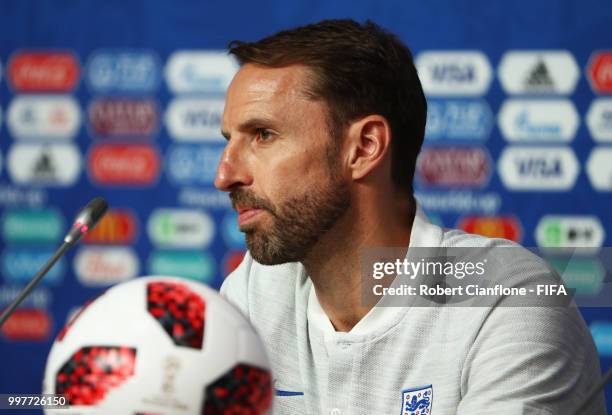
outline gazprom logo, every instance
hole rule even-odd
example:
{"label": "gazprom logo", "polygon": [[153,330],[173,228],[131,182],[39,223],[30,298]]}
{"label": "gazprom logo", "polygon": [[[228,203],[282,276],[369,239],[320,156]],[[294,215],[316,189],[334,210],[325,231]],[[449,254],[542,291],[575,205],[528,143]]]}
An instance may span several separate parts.
{"label": "gazprom logo", "polygon": [[470,100],[466,99],[462,100],[457,99],[451,100],[432,99],[428,101],[428,105],[426,129],[426,140],[432,140],[449,139],[454,140],[485,141],[489,136],[493,121],[493,117],[489,105],[483,100],[478,99],[474,100]]}
{"label": "gazprom logo", "polygon": [[128,93],[141,93],[152,92],[156,90],[161,80],[161,72],[159,60],[156,54],[151,51],[132,51],[110,50],[102,50],[94,52],[87,66],[87,81],[92,91],[103,93],[121,92]]}
{"label": "gazprom logo", "polygon": [[165,72],[168,85],[171,91],[175,93],[201,93],[224,94],[238,68],[237,62],[224,51],[214,51],[197,50],[193,51],[178,51],[171,55],[168,61]]}
{"label": "gazprom logo", "polygon": [[221,157],[224,147],[223,145],[191,145],[184,144],[171,147],[168,153],[166,161],[166,167],[169,178],[179,185],[212,185],[215,178],[217,166]]}
{"label": "gazprom logo", "polygon": [[510,99],[504,103],[499,113],[498,120],[501,131],[508,141],[532,141],[551,142],[555,141],[568,142],[573,139],[579,124],[579,116],[572,102],[566,99],[554,100],[526,100]]}

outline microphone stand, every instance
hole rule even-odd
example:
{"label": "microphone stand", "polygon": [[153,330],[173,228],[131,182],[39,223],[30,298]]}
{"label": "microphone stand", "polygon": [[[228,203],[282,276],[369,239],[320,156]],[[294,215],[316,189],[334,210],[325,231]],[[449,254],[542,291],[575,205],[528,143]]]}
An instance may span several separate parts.
{"label": "microphone stand", "polygon": [[58,260],[72,245],[64,242],[60,247],[41,269],[38,272],[35,276],[6,309],[2,313],[0,317],[0,328],[19,305],[30,293]]}
{"label": "microphone stand", "polygon": [[92,230],[105,213],[108,208],[108,204],[103,198],[97,197],[90,201],[80,212],[75,221],[73,226],[64,239],[64,243],[58,248],[54,254],[6,309],[0,314],[0,329],[6,321],[19,305],[31,292],[52,267],[67,250],[78,242],[88,231]]}

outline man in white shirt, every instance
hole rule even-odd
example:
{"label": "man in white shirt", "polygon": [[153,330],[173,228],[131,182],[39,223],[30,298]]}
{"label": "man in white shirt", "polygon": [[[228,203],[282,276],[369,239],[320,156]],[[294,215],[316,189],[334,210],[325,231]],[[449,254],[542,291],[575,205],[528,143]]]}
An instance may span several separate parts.
{"label": "man in white shirt", "polygon": [[[242,65],[228,89],[222,125],[227,144],[219,163],[215,186],[229,193],[249,250],[241,265],[226,280],[220,291],[249,317],[267,346],[275,378],[276,396],[273,413],[284,414],[485,414],[572,414],[601,374],[591,335],[574,307],[444,307],[424,306],[384,307],[363,301],[364,281],[360,266],[364,250],[370,247],[403,247],[407,257],[418,247],[475,247],[474,260],[482,259],[492,248],[507,247],[510,243],[443,229],[429,222],[412,197],[412,184],[416,159],[424,138],[426,103],[410,52],[397,38],[372,23],[361,24],[348,20],[326,21],[280,33],[253,43],[232,42],[229,49]],[[513,286],[555,282],[551,270],[540,260],[521,248],[520,253],[501,260],[486,276],[492,280],[509,280]],[[599,395],[584,414],[605,414],[603,398]]]}

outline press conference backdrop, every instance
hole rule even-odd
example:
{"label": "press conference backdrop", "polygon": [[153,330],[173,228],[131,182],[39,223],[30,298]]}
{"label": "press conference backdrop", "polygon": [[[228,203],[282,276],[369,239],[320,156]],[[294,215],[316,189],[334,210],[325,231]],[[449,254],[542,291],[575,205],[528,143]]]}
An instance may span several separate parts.
{"label": "press conference backdrop", "polygon": [[[59,243],[75,212],[94,195],[106,197],[113,209],[84,243],[60,261],[0,332],[0,392],[39,393],[45,360],[51,341],[79,305],[113,284],[146,274],[182,275],[219,288],[224,276],[238,264],[246,248],[226,195],[214,189],[213,180],[224,142],[219,133],[225,91],[237,65],[221,52],[231,39],[254,40],[278,30],[328,18],[372,19],[400,36],[412,48],[429,103],[427,136],[416,174],[417,198],[435,222],[473,232],[516,240],[528,246],[611,246],[612,238],[612,4],[605,1],[388,1],[380,2],[276,1],[238,2],[178,1],[43,1],[3,0],[0,4],[0,245],[0,307],[7,305]],[[610,277],[606,262],[586,256],[564,269],[564,279],[584,298],[597,295]],[[612,314],[607,307],[581,309],[597,343],[603,368],[612,365]]]}

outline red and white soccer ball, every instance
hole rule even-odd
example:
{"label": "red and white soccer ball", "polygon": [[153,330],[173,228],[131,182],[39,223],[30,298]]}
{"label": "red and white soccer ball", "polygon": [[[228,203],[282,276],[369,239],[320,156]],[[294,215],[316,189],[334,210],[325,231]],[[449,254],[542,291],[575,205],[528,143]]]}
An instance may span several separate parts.
{"label": "red and white soccer ball", "polygon": [[[270,367],[262,343],[246,319],[215,291],[197,282],[172,277],[143,277],[113,287],[83,308],[68,324],[57,337],[48,356],[43,387],[44,393],[63,394],[69,400],[71,414],[122,415],[153,414],[157,415],[188,414],[258,415],[267,413],[271,407],[272,391]],[[66,409],[46,410],[47,414],[67,414]]]}

